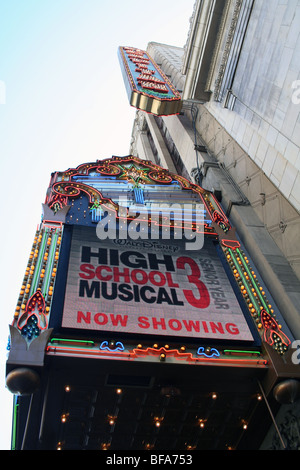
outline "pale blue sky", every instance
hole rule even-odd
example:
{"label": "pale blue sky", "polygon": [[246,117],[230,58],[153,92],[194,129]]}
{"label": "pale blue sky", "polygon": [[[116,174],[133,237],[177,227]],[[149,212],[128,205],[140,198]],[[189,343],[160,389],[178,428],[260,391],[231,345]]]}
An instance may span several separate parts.
{"label": "pale blue sky", "polygon": [[42,204],[49,181],[51,172],[77,166],[81,163],[109,157],[113,155],[128,155],[131,131],[135,112],[128,103],[117,56],[117,48],[121,45],[145,49],[148,42],[155,41],[184,47],[195,0],[113,0],[0,0],[0,83],[5,83],[6,95],[5,104],[0,104],[1,213],[1,268],[0,283],[1,287],[0,346],[0,392],[1,408],[0,431],[0,449],[10,449],[12,396],[5,388],[5,367],[8,326],[12,319],[36,227],[40,221]]}

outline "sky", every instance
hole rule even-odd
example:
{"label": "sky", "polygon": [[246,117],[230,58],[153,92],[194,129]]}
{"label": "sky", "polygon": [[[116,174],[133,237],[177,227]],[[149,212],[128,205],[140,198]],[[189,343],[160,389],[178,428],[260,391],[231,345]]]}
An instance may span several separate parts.
{"label": "sky", "polygon": [[7,355],[8,327],[12,320],[36,228],[41,219],[42,208],[51,173],[77,166],[82,163],[110,157],[114,155],[123,156],[128,155],[135,110],[129,105],[117,55],[118,46],[130,46],[146,50],[148,42],[153,41],[183,47],[186,42],[193,10],[194,0],[80,0],[0,0],[0,113],[1,211],[0,336],[0,450],[10,450],[13,396],[5,387],[5,363]]}

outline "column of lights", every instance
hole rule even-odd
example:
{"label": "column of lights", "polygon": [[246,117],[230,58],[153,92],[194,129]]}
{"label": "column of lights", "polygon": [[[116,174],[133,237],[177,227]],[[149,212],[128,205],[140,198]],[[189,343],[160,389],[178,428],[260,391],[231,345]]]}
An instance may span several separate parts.
{"label": "column of lights", "polygon": [[48,228],[42,227],[36,231],[22,284],[14,315],[14,322],[25,312],[27,303],[29,299],[36,291],[40,291],[45,299],[45,313],[49,314],[52,299],[53,287],[56,275],[59,256],[59,250],[61,242],[61,228],[52,230]]}
{"label": "column of lights", "polygon": [[204,199],[208,208],[210,214],[212,215],[213,213],[216,209],[216,207],[214,206],[210,197],[210,195],[207,191],[204,195]]}
{"label": "column of lights", "polygon": [[203,196],[203,200],[207,208],[208,212],[210,215],[212,222],[216,224],[221,228],[224,233],[226,233],[230,232],[231,228],[231,226],[228,220],[223,211],[219,205],[217,201],[210,192],[206,191]]}
{"label": "column of lights", "polygon": [[[262,312],[264,312],[271,317],[275,323],[276,319],[272,306],[267,299],[264,291],[257,279],[255,272],[250,266],[248,258],[240,248],[233,249],[228,247],[227,248],[223,248],[226,258],[245,301],[248,307],[250,313],[258,329],[261,330],[265,327],[262,317]],[[280,337],[277,333],[274,347],[278,352],[280,354],[284,354],[289,347],[284,343]],[[280,330],[281,326],[276,323],[276,327]]]}
{"label": "column of lights", "polygon": [[36,258],[40,248],[40,244],[42,237],[38,229],[35,234],[35,237],[33,242],[26,269],[25,268],[25,273],[20,291],[18,300],[14,315],[14,320],[17,320],[21,312],[21,311],[25,310],[26,304],[29,298],[30,286],[31,276],[34,274]]}

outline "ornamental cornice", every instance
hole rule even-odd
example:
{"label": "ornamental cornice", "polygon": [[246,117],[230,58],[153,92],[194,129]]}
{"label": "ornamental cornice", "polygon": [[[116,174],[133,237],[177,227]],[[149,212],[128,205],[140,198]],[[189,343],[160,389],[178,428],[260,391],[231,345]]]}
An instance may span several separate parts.
{"label": "ornamental cornice", "polygon": [[185,45],[183,46],[184,54],[183,52],[182,63],[182,68],[181,72],[184,74],[186,73],[185,69],[186,67],[186,63],[188,56],[188,52],[190,48],[190,44],[191,42],[194,25],[197,14],[196,14],[198,10],[197,5],[198,7],[199,0],[196,0],[194,4],[193,9],[192,15],[189,20],[190,24],[190,27],[187,35],[187,39]]}
{"label": "ornamental cornice", "polygon": [[222,39],[223,39],[230,9],[230,7],[232,4],[232,0],[226,0],[226,5],[224,9],[217,36],[215,46],[213,51],[212,58],[210,65],[210,67],[206,84],[205,91],[211,91],[211,85],[216,66],[218,55],[220,51]]}
{"label": "ornamental cornice", "polygon": [[[213,96],[215,101],[221,101],[222,97],[221,96],[221,90],[225,72],[233,41],[237,26],[243,1],[244,0],[236,0],[233,11],[232,16],[231,22],[228,31],[226,41],[217,77],[215,81],[214,92]],[[226,18],[224,18],[224,23],[222,20],[222,29],[220,28],[219,42],[224,31],[225,21]]]}

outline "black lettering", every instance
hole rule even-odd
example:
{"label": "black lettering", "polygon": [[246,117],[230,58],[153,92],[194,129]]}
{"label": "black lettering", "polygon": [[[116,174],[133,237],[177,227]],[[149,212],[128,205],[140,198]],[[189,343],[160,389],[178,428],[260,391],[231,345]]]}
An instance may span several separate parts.
{"label": "black lettering", "polygon": [[98,260],[98,264],[103,264],[107,265],[108,264],[107,259],[107,249],[103,248],[98,248],[98,250],[94,251],[96,252],[92,251],[91,247],[86,246],[82,246],[81,257],[81,261],[84,263],[89,263],[91,262],[91,258],[96,257]]}
{"label": "black lettering", "polygon": [[118,266],[119,264],[118,251],[116,250],[111,249],[110,252],[110,265],[114,266]]}
{"label": "black lettering", "polygon": [[206,275],[205,278],[205,283],[208,285],[218,285],[220,284],[219,280],[215,279],[207,279]]}
{"label": "black lettering", "polygon": [[133,298],[132,288],[130,285],[126,284],[120,284],[119,286],[119,290],[120,294],[119,295],[119,299],[123,301],[131,301]]}
{"label": "black lettering", "polygon": [[172,305],[173,304],[171,299],[168,294],[164,288],[159,288],[157,299],[157,303],[160,304],[164,302],[169,303],[167,304]]}
{"label": "black lettering", "polygon": [[224,298],[222,299],[226,298],[224,293],[222,292],[211,292],[211,296],[217,301],[219,301],[219,298]]}
{"label": "black lettering", "polygon": [[168,255],[164,255],[163,258],[164,259],[158,259],[156,254],[154,253],[150,253],[149,255],[148,253],[150,269],[155,270],[159,270],[159,264],[163,264],[166,266],[166,270],[169,271],[175,271],[173,261],[172,256]]}
{"label": "black lettering", "polygon": [[134,296],[134,301],[136,302],[140,302],[139,289],[140,288],[136,285],[133,286]]}
{"label": "black lettering", "polygon": [[212,291],[220,293],[223,293],[222,287],[220,285],[219,287],[215,287],[210,290]]}
{"label": "black lettering", "polygon": [[217,310],[221,309],[225,309],[225,310],[229,309],[229,305],[225,303],[223,305],[223,303],[221,304],[217,304],[215,305]]}
{"label": "black lettering", "polygon": [[173,302],[174,305],[178,305],[183,306],[184,304],[184,302],[178,300],[177,295],[176,289],[172,288],[170,289],[171,295]]}
{"label": "black lettering", "polygon": [[87,280],[80,280],[79,289],[79,297],[83,297],[87,296],[89,298],[93,297],[98,298],[100,298],[100,283],[97,281],[92,281],[90,286]]}
{"label": "black lettering", "polygon": [[146,291],[148,291],[154,293],[155,293],[155,291],[153,287],[149,286],[143,286],[142,288],[141,286],[140,293],[141,299],[145,302],[151,304],[156,302],[156,298],[152,296],[150,298],[145,296]]}
{"label": "black lettering", "polygon": [[[120,258],[121,262],[127,266],[129,267],[136,268],[142,268],[147,269],[147,262],[143,254],[140,253],[135,251],[127,251],[122,253],[121,252]],[[130,257],[134,257],[134,260],[130,259]]]}
{"label": "black lettering", "polygon": [[109,300],[113,300],[117,298],[117,284],[115,283],[111,283],[111,293],[108,293],[107,284],[106,282],[102,282],[101,285],[101,291],[102,297]]}

